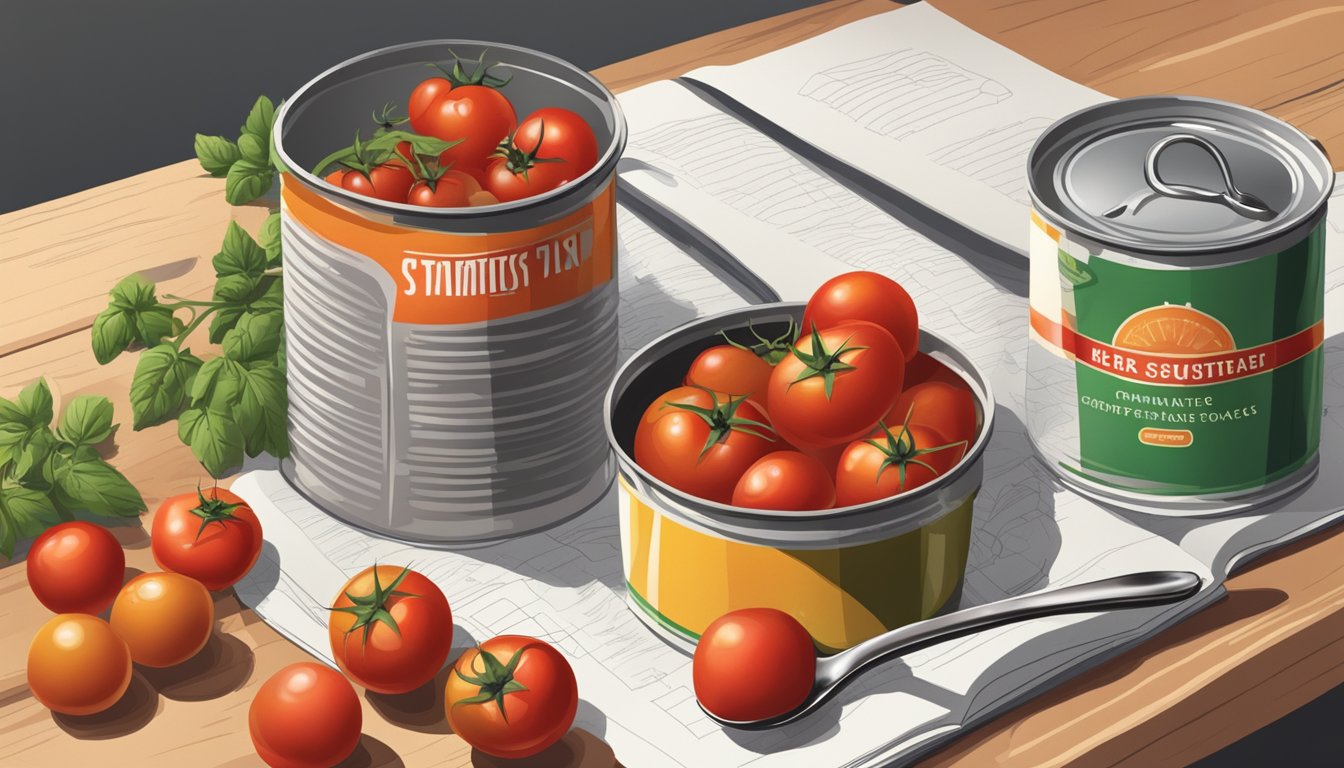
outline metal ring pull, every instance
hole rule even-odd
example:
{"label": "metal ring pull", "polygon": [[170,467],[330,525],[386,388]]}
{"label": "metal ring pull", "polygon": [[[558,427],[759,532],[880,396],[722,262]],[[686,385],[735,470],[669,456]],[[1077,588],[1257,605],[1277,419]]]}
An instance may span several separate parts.
{"label": "metal ring pull", "polygon": [[[1161,195],[1174,198],[1200,200],[1221,203],[1244,217],[1260,220],[1269,220],[1278,214],[1264,202],[1254,195],[1239,190],[1234,183],[1226,158],[1218,148],[1206,139],[1197,135],[1180,133],[1167,136],[1153,144],[1146,156],[1144,171],[1145,180],[1151,189]],[[1158,168],[1159,156],[1169,147],[1182,143],[1195,145],[1206,151],[1216,162],[1221,172],[1225,187],[1222,192],[1189,185],[1168,183],[1161,178]]]}

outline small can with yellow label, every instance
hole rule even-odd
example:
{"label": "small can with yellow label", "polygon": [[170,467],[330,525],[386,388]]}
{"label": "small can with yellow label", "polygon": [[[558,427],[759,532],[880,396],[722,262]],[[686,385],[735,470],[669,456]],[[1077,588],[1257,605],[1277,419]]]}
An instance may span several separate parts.
{"label": "small can with yellow label", "polygon": [[[496,539],[553,525],[588,508],[604,494],[616,473],[604,434],[601,398],[617,364],[615,168],[627,136],[624,120],[614,96],[590,75],[552,56],[508,45],[446,40],[389,47],[344,62],[317,76],[284,104],[275,123],[275,152],[286,167],[281,190],[291,456],[281,466],[294,488],[330,514],[377,533],[422,543],[449,544]],[[501,62],[491,71],[510,79],[505,91],[521,118],[542,106],[567,108],[585,118],[597,137],[600,156],[595,168],[555,190],[514,202],[470,208],[429,208],[365,198],[328,183],[309,172],[329,152],[346,144],[373,107],[404,97],[433,72],[426,63],[478,58]]]}

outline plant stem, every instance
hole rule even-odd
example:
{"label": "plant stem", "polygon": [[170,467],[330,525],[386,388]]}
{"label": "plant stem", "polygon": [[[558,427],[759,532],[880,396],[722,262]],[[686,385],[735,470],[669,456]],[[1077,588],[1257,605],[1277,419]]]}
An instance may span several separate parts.
{"label": "plant stem", "polygon": [[203,321],[218,309],[223,304],[216,304],[207,308],[196,317],[192,321],[177,338],[174,344],[174,350],[180,350],[181,346],[194,330],[200,326]]}

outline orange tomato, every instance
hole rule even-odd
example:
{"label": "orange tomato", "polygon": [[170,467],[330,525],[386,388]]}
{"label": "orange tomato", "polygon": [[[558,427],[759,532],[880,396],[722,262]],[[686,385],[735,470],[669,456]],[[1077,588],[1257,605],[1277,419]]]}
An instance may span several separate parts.
{"label": "orange tomato", "polygon": [[40,628],[30,646],[27,662],[27,680],[34,697],[50,710],[71,715],[90,715],[106,710],[118,701],[128,688],[132,673],[131,658],[127,645],[107,623],[97,617],[81,614],[62,614],[53,618]]}
{"label": "orange tomato", "polygon": [[759,403],[764,403],[772,370],[772,366],[751,350],[726,344],[714,346],[701,352],[692,363],[685,378],[685,384],[707,388],[714,391],[731,395],[751,397]]}
{"label": "orange tomato", "polygon": [[183,662],[198,653],[208,641],[214,625],[214,606],[210,594],[200,582],[177,573],[162,572],[142,574],[127,582],[114,602],[110,617],[111,626],[126,643],[135,662],[152,667],[167,667]]}

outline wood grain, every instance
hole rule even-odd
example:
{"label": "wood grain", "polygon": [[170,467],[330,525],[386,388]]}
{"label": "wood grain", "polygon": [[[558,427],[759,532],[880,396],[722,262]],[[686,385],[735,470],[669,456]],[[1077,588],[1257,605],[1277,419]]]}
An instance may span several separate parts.
{"label": "wood grain", "polygon": [[[1344,535],[1327,531],[1228,581],[1229,597],[1170,631],[987,724],[925,761],[929,766],[1178,765],[1197,759],[1271,721],[1344,680]],[[1116,96],[1178,91],[1241,100],[1295,122],[1334,148],[1337,167],[1344,158],[1344,107],[1339,48],[1344,12],[1320,2],[1253,3],[1241,0],[1099,2],[1084,0],[935,0],[934,4],[981,32],[1062,74]],[[222,186],[190,160],[0,217],[0,395],[10,396],[39,374],[48,377],[59,402],[84,392],[112,396],[120,422],[129,421],[128,389],[133,360],[127,356],[101,368],[92,359],[86,330],[112,284],[129,272],[147,269],[169,291],[198,297],[213,281],[208,262],[232,217],[254,232],[264,212],[259,208],[231,209],[222,200]],[[270,672],[306,656],[226,595],[218,599],[219,637],[208,652],[219,661],[167,675],[140,671],[131,698],[112,715],[78,723],[53,716],[29,697],[22,671],[28,640],[47,615],[27,588],[21,562],[0,569],[0,727],[9,737],[0,748],[0,765],[62,766],[119,756],[140,765],[258,765],[243,726],[251,696]],[[888,0],[843,0],[712,35],[597,71],[617,91],[708,64],[733,63],[892,7]],[[365,739],[350,766],[461,766],[494,764],[446,732],[431,689],[394,702],[365,697]],[[200,468],[167,425],[136,433],[125,427],[115,436],[116,465],[143,490],[150,507],[199,478]],[[615,759],[596,736],[575,732],[537,765],[609,766]],[[133,568],[154,570],[142,527],[117,528]]]}

